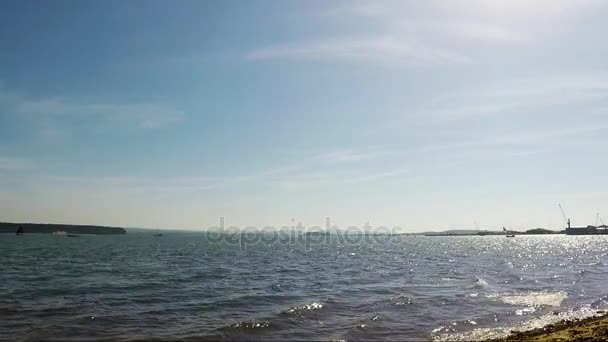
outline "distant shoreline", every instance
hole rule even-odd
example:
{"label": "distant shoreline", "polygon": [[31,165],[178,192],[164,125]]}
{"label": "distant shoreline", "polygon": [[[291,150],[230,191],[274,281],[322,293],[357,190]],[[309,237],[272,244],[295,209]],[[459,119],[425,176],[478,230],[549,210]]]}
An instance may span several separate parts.
{"label": "distant shoreline", "polygon": [[426,236],[486,236],[525,235],[545,235],[566,234],[566,231],[564,230],[557,231],[544,228],[535,228],[524,231],[502,230],[503,231],[481,230],[455,230],[439,232],[432,232],[422,233]]}
{"label": "distant shoreline", "polygon": [[22,234],[55,234],[59,233],[83,235],[123,235],[127,233],[126,229],[119,227],[109,227],[105,226],[83,225],[53,224],[21,223],[16,223],[0,222],[0,234],[15,234],[21,227]]}

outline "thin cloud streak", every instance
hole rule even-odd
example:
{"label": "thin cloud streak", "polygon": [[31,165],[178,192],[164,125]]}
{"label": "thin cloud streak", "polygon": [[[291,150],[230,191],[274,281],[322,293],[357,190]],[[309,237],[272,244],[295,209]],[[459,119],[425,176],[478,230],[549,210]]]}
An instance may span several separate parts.
{"label": "thin cloud streak", "polygon": [[43,118],[56,121],[78,118],[94,119],[111,123],[149,129],[164,127],[182,121],[185,115],[183,111],[152,103],[128,103],[124,104],[79,102],[57,98],[33,98],[18,94],[0,90],[0,105],[8,114],[23,117],[30,117],[34,119]]}
{"label": "thin cloud streak", "polygon": [[496,136],[490,136],[475,140],[459,141],[448,142],[441,144],[432,144],[420,147],[416,151],[428,153],[443,151],[452,151],[456,150],[461,151],[480,148],[522,147],[522,155],[529,151],[529,146],[534,146],[535,148],[557,146],[566,142],[571,143],[571,140],[562,139],[567,137],[588,136],[591,134],[601,132],[608,129],[608,125],[604,125],[588,126],[583,126],[575,128],[570,128],[536,131],[508,135]]}
{"label": "thin cloud streak", "polygon": [[47,180],[55,183],[73,185],[80,187],[98,187],[114,191],[127,192],[138,192],[142,193],[151,192],[179,192],[188,193],[205,191],[215,189],[227,184],[240,181],[238,178],[206,177],[184,177],[162,178],[128,177],[96,177],[74,176],[48,176]]}
{"label": "thin cloud streak", "polygon": [[[422,2],[402,1],[358,1],[330,9],[326,14],[339,18],[355,18],[360,21],[367,20],[368,24],[375,23],[388,29],[401,28],[403,33],[432,34],[439,36],[446,36],[481,39],[490,42],[505,42],[509,43],[525,41],[532,38],[533,34],[546,33],[539,23],[560,23],[549,27],[551,31],[561,30],[572,24],[574,19],[606,6],[606,2],[599,0],[564,0],[560,1],[540,0],[532,2],[523,0],[502,0],[486,1],[482,0],[444,1],[427,0]],[[570,21],[564,22],[563,17],[568,17]],[[528,36],[524,36],[522,32],[528,32]]]}
{"label": "thin cloud streak", "polygon": [[210,177],[206,176],[194,177],[134,177],[124,176],[108,177],[78,176],[48,176],[44,178],[48,181],[59,184],[70,185],[75,185],[79,187],[89,186],[101,188],[118,192],[153,193],[173,192],[186,193],[191,193],[204,192],[243,182],[254,181],[258,181],[282,174],[294,169],[296,166],[283,166],[246,175],[225,177]]}
{"label": "thin cloud streak", "polygon": [[0,157],[0,170],[8,171],[19,170],[30,169],[32,165],[31,166],[31,162],[23,159],[19,159],[3,157]]}
{"label": "thin cloud streak", "polygon": [[344,62],[354,62],[378,64],[388,66],[425,66],[469,63],[470,59],[464,55],[414,42],[410,42],[389,37],[373,38],[338,39],[330,41],[324,41],[268,47],[256,50],[248,54],[248,59],[256,61],[284,60],[299,61]]}
{"label": "thin cloud streak", "polygon": [[[533,44],[559,32],[568,30],[575,21],[584,20],[584,16],[605,5],[600,1],[589,0],[573,1],[540,1],[534,2],[513,0],[507,1],[428,1],[419,2],[405,1],[362,1],[350,2],[325,10],[319,18],[334,22],[356,23],[358,27],[369,27],[379,38],[357,36],[346,39],[335,36],[331,39],[274,46],[259,49],[249,55],[249,59],[260,60],[324,61],[344,61],[363,62],[395,66],[413,66],[469,63],[477,58],[479,53],[490,45],[509,48]],[[562,19],[568,15],[568,22]]]}
{"label": "thin cloud streak", "polygon": [[[498,82],[483,87],[459,90],[439,96],[434,100],[430,106],[420,112],[420,116],[434,122],[440,122],[498,115],[506,113],[517,113],[530,108],[543,108],[561,105],[577,105],[594,104],[600,101],[608,101],[608,71],[600,71],[593,74],[563,74],[540,78],[516,79]],[[545,115],[543,111],[537,110],[538,115]]]}
{"label": "thin cloud streak", "polygon": [[372,172],[368,170],[350,170],[345,172],[335,171],[330,171],[309,173],[305,173],[291,176],[287,176],[282,179],[272,181],[271,184],[283,191],[291,192],[304,191],[320,187],[331,186],[338,184],[372,183],[373,182],[397,178],[410,172],[410,168],[398,168],[386,171]]}
{"label": "thin cloud streak", "polygon": [[356,177],[344,180],[345,183],[356,183],[371,182],[389,178],[395,178],[402,175],[407,173],[410,171],[407,167],[403,169],[397,169],[389,171],[377,173],[370,174],[358,177]]}
{"label": "thin cloud streak", "polygon": [[327,163],[335,164],[360,161],[373,158],[376,154],[369,152],[363,152],[351,150],[339,150],[335,151],[326,153],[313,157],[313,159],[317,159]]}
{"label": "thin cloud streak", "polygon": [[[337,150],[332,152],[310,156],[297,163],[277,166],[248,174],[225,177],[202,176],[196,177],[143,177],[121,176],[108,177],[78,176],[48,176],[44,178],[53,183],[100,187],[117,191],[146,193],[144,192],[174,192],[189,193],[204,192],[237,184],[256,182],[286,182],[295,177],[304,177],[318,181],[326,178],[327,174],[320,174],[310,173],[310,171],[316,169],[318,161],[322,160],[328,166],[374,158],[375,154],[352,150]],[[338,178],[339,182],[344,180],[343,176]]]}

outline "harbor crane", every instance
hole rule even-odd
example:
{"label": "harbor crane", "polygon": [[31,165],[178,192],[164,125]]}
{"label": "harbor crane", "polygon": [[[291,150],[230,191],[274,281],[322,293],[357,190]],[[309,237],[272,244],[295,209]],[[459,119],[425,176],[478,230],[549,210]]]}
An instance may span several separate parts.
{"label": "harbor crane", "polygon": [[559,207],[560,209],[564,220],[567,225],[568,228],[571,228],[571,221],[567,216],[561,204],[559,204]]}
{"label": "harbor crane", "polygon": [[604,227],[606,226],[601,216],[600,217],[600,213],[598,211],[596,218],[596,227],[597,225],[598,227],[600,222],[603,228]]}

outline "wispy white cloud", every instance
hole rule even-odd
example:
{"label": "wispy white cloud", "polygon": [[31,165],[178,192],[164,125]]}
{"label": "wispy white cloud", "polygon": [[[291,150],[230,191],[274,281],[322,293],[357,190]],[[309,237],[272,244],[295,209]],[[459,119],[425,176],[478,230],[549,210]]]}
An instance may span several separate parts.
{"label": "wispy white cloud", "polygon": [[372,158],[377,154],[373,152],[367,152],[351,150],[339,150],[317,155],[313,159],[322,161],[328,163],[334,164],[338,163],[353,162],[360,161]]}
{"label": "wispy white cloud", "polygon": [[[428,107],[422,110],[420,114],[435,121],[467,119],[471,118],[497,115],[505,113],[523,113],[530,115],[525,109],[540,109],[560,105],[596,105],[600,102],[608,102],[608,71],[599,71],[594,73],[576,74],[562,74],[533,78],[515,79],[487,84],[482,87],[457,90],[437,97]],[[535,115],[547,115],[546,111],[537,110]],[[590,109],[589,112],[597,112],[597,109]],[[600,104],[601,109],[608,104]]]}
{"label": "wispy white cloud", "polygon": [[389,179],[399,179],[405,174],[409,172],[409,169],[401,168],[387,171],[381,170],[359,170],[359,169],[344,171],[339,171],[333,170],[320,172],[304,173],[293,175],[286,175],[280,178],[271,180],[270,184],[281,191],[290,192],[294,192],[309,191],[313,189],[328,188],[338,187],[342,184],[350,184],[371,183]]}
{"label": "wispy white cloud", "polygon": [[519,78],[501,81],[475,88],[463,89],[448,95],[446,98],[468,96],[473,97],[492,98],[501,97],[510,99],[527,98],[531,97],[544,100],[571,95],[568,99],[572,98],[585,100],[600,97],[604,97],[608,95],[608,71],[604,70],[598,70],[592,73],[567,73],[547,75],[539,77],[523,78]]}
{"label": "wispy white cloud", "polygon": [[405,168],[401,169],[398,169],[386,171],[382,171],[377,173],[372,173],[350,178],[344,180],[344,182],[349,183],[354,183],[371,182],[380,180],[388,178],[396,178],[401,176],[409,172],[409,168]]}
{"label": "wispy white cloud", "polygon": [[454,163],[459,164],[476,162],[489,162],[510,160],[517,163],[522,159],[533,158],[543,160],[549,160],[545,155],[573,148],[577,150],[586,149],[594,149],[607,142],[601,133],[608,129],[608,124],[600,124],[598,125],[584,125],[575,127],[528,130],[497,135],[489,133],[476,137],[471,136],[464,138],[451,140],[423,145],[413,149],[408,152],[431,158],[441,158],[444,167]]}
{"label": "wispy white cloud", "polygon": [[100,103],[78,103],[55,99],[43,99],[41,100],[30,100],[20,101],[15,108],[18,113],[27,114],[39,114],[60,118],[84,116],[88,119],[99,119],[136,126],[142,128],[156,128],[165,126],[180,121],[183,117],[183,112],[178,110],[150,103],[144,103],[116,104],[108,103],[104,104]]}
{"label": "wispy white cloud", "polygon": [[419,151],[426,152],[451,151],[457,150],[461,151],[469,149],[484,148],[515,147],[524,147],[533,146],[537,148],[543,146],[555,146],[565,142],[571,143],[571,140],[564,140],[564,138],[571,138],[579,136],[586,137],[592,134],[604,131],[608,128],[608,124],[600,125],[574,127],[559,129],[551,129],[531,131],[506,135],[494,136],[485,136],[477,139],[454,141],[438,144],[431,144],[420,147]]}
{"label": "wispy white cloud", "polygon": [[310,154],[288,168],[279,169],[283,172],[273,174],[272,177],[266,177],[266,181],[272,186],[282,191],[291,192],[297,192],[329,186],[333,186],[337,184],[369,182],[391,177],[395,177],[404,172],[404,168],[390,171],[369,171],[369,164],[378,162],[388,156],[399,153],[399,151],[369,147],[361,149],[338,149],[322,153]]}
{"label": "wispy white cloud", "polygon": [[155,193],[200,193],[223,188],[233,185],[249,182],[259,182],[284,175],[297,168],[293,165],[285,165],[254,172],[248,174],[227,176],[185,176],[163,177],[108,176],[85,176],[79,175],[57,176],[47,176],[43,178],[50,184],[57,184],[63,186],[73,186],[78,188],[87,187],[102,189],[105,191],[148,194]]}
{"label": "wispy white cloud", "polygon": [[511,27],[496,20],[492,20],[485,15],[470,13],[470,8],[465,4],[456,4],[443,1],[439,4],[431,2],[385,2],[361,3],[354,3],[332,12],[337,15],[346,16],[352,15],[361,20],[372,20],[385,32],[389,32],[398,36],[408,36],[415,35],[436,42],[442,39],[456,40],[462,42],[470,41],[487,43],[518,44],[527,42],[529,37],[521,31],[521,27]]}
{"label": "wispy white cloud", "polygon": [[373,38],[347,38],[307,43],[281,45],[259,49],[250,53],[247,58],[254,60],[299,60],[357,62],[365,62],[393,66],[416,66],[467,63],[471,60],[467,57],[457,53],[425,45],[417,42],[387,37]]}
{"label": "wispy white cloud", "polygon": [[469,62],[469,58],[457,53],[428,46],[419,43],[387,37],[373,38],[338,39],[331,41],[325,41],[299,44],[295,45],[282,45],[263,48],[249,53],[248,58],[254,60],[275,60],[279,59],[294,60],[335,61],[367,62],[392,66],[406,65],[411,66],[437,65]]}
{"label": "wispy white cloud", "polygon": [[[532,2],[523,0],[496,0],[492,1],[476,0],[458,0],[452,1],[430,0],[419,2],[392,1],[365,1],[349,2],[329,11],[330,15],[345,18],[354,16],[362,20],[371,20],[388,30],[400,29],[399,32],[467,39],[481,40],[488,42],[516,43],[527,41],[540,33],[555,32],[564,29],[573,24],[578,17],[591,13],[598,9],[606,7],[606,2],[599,0],[565,0],[561,1],[541,0]],[[541,23],[554,25],[547,26],[539,25]],[[566,16],[570,21],[563,20]]]}
{"label": "wispy white cloud", "polygon": [[13,158],[3,157],[0,156],[0,170],[18,170],[29,169],[32,165],[30,161],[23,159],[17,159]]}
{"label": "wispy white cloud", "polygon": [[66,192],[75,192],[97,194],[121,194],[125,196],[151,196],[175,194],[183,194],[205,192],[213,188],[213,184],[199,183],[175,184],[161,180],[145,179],[136,179],[132,180],[122,179],[116,179],[100,177],[74,177],[68,176],[66,177],[44,177],[40,179],[40,183],[37,187],[40,191],[53,193],[57,191]]}
{"label": "wispy white cloud", "polygon": [[80,188],[85,187],[100,188],[116,192],[141,193],[164,193],[168,192],[181,193],[191,193],[202,192],[214,189],[226,184],[236,181],[236,178],[224,177],[141,177],[116,176],[114,177],[94,176],[49,176],[45,178],[48,184],[55,184],[73,186]]}
{"label": "wispy white cloud", "polygon": [[[157,128],[180,122],[184,117],[184,111],[153,103],[120,103],[86,102],[56,98],[38,98],[30,97],[0,88],[0,106],[7,114],[22,117],[44,118],[48,120],[82,119],[91,120],[99,120],[119,125],[132,126],[142,128]],[[50,129],[56,132],[60,130],[56,128]]]}
{"label": "wispy white cloud", "polygon": [[432,18],[426,19],[414,18],[406,21],[396,20],[394,25],[384,31],[396,37],[407,37],[416,36],[419,41],[424,41],[429,46],[433,46],[465,56],[469,56],[475,50],[470,48],[475,44],[498,46],[519,46],[530,43],[531,38],[527,34],[511,28],[491,23],[468,21],[469,20],[460,21]]}
{"label": "wispy white cloud", "polygon": [[[331,21],[334,27],[343,23],[347,27],[365,28],[367,33],[352,29],[353,34],[345,38],[343,29],[341,35],[331,31],[319,32],[318,39],[266,46],[251,52],[248,56],[252,60],[333,61],[346,61],[398,66],[412,66],[468,63],[476,59],[477,54],[490,44],[508,47],[534,43],[548,36],[569,28],[575,21],[605,5],[600,1],[591,0],[571,1],[538,1],[534,2],[514,0],[479,1],[352,1],[326,9],[318,19]],[[569,20],[562,20],[567,16]]]}
{"label": "wispy white cloud", "polygon": [[[458,6],[468,13],[475,14],[485,14],[491,17],[504,17],[511,18],[524,17],[531,20],[546,17],[550,19],[560,19],[564,17],[569,17],[597,9],[606,5],[604,1],[600,0],[562,0],[558,1],[548,0],[539,0],[532,2],[524,0],[497,0],[490,2],[483,0],[458,0],[453,2],[454,6]],[[444,3],[441,1],[432,1],[436,4]]]}
{"label": "wispy white cloud", "polygon": [[[354,168],[352,163],[386,156],[389,152],[368,150],[336,150],[328,153],[312,155],[299,159],[297,163],[289,163],[279,164],[260,170],[248,173],[226,176],[195,176],[153,177],[123,176],[85,176],[81,175],[55,176],[45,176],[45,183],[78,188],[94,188],[114,192],[147,194],[160,193],[202,193],[234,186],[245,186],[246,184],[267,185],[288,191],[310,189],[325,184],[354,183],[370,182],[399,176],[408,170],[399,168],[387,171],[381,170],[371,171],[363,166]],[[347,169],[341,166],[348,164]]]}

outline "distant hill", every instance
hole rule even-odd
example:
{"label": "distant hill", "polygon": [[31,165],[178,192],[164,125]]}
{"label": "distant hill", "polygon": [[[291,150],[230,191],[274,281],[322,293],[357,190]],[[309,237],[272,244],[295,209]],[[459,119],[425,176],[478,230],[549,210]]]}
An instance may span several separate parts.
{"label": "distant hill", "polygon": [[54,224],[15,223],[0,222],[0,233],[16,233],[20,226],[25,234],[51,234],[55,232],[64,232],[68,234],[106,235],[117,235],[126,234],[125,228],[85,225],[76,225]]}
{"label": "distant hill", "polygon": [[560,234],[563,232],[559,231],[555,231],[547,229],[541,228],[537,228],[535,229],[531,229],[526,231],[525,234]]}

